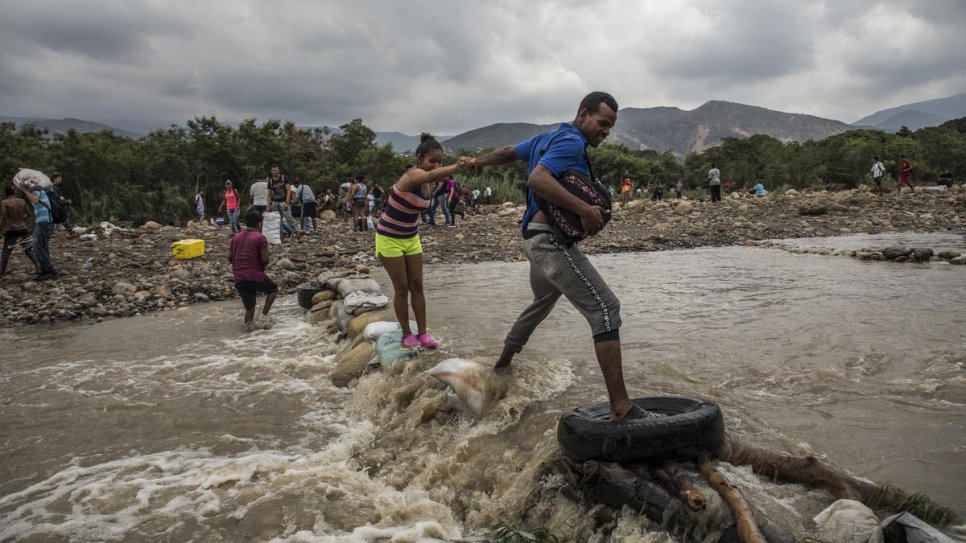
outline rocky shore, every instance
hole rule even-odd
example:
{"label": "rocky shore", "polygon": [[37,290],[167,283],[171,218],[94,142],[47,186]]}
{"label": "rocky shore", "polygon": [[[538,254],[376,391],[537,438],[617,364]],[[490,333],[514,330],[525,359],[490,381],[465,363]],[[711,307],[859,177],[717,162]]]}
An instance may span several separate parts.
{"label": "rocky shore", "polygon": [[[104,223],[85,232],[58,232],[51,240],[51,257],[61,276],[43,281],[34,281],[32,268],[22,254],[13,254],[7,273],[0,282],[0,326],[79,319],[96,319],[129,316],[151,311],[170,310],[190,304],[235,297],[228,258],[229,228],[190,224],[186,228],[165,227],[152,223],[128,230]],[[757,243],[761,240],[887,232],[961,232],[966,230],[966,190],[959,185],[948,191],[919,190],[911,194],[874,195],[863,189],[838,192],[799,193],[795,191],[763,198],[734,193],[716,205],[706,201],[672,200],[662,202],[636,201],[615,208],[612,220],[602,234],[581,244],[589,254],[648,251]],[[427,264],[523,260],[518,227],[523,208],[508,203],[487,206],[457,222],[458,228],[421,226],[420,232]],[[269,272],[284,292],[293,292],[299,284],[327,269],[349,268],[373,260],[373,234],[352,232],[347,221],[332,219],[320,222],[319,232],[270,247],[272,263]],[[173,259],[171,243],[183,239],[204,239],[206,255],[190,260]],[[888,247],[869,247],[866,254],[882,254]]]}

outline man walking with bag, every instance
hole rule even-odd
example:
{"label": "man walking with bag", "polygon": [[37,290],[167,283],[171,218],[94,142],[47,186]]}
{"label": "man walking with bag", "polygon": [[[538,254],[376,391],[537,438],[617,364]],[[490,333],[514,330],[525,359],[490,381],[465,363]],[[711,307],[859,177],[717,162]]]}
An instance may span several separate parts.
{"label": "man walking with bag", "polygon": [[559,238],[543,208],[548,203],[573,213],[579,217],[584,236],[595,236],[604,227],[604,209],[590,204],[571,193],[558,181],[568,170],[574,170],[590,180],[594,179],[585,147],[596,147],[605,139],[616,122],[618,106],[612,95],[602,92],[592,92],[581,101],[576,117],[572,123],[563,123],[557,128],[516,145],[503,147],[473,161],[472,165],[478,167],[503,164],[516,160],[528,161],[527,208],[521,223],[524,248],[530,264],[530,282],[534,300],[519,316],[506,337],[503,351],[494,369],[508,368],[515,354],[520,352],[536,328],[549,314],[561,295],[565,296],[590,324],[598,363],[601,369],[610,401],[612,421],[644,417],[648,414],[630,402],[624,383],[621,358],[619,301],[576,243],[570,244]]}

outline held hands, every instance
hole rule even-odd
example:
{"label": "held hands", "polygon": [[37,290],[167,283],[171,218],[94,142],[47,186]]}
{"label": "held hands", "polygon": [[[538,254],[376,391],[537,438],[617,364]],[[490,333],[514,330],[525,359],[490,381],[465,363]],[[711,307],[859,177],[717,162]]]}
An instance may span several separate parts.
{"label": "held hands", "polygon": [[462,169],[466,167],[474,167],[476,158],[465,156],[460,156],[456,164],[458,169]]}

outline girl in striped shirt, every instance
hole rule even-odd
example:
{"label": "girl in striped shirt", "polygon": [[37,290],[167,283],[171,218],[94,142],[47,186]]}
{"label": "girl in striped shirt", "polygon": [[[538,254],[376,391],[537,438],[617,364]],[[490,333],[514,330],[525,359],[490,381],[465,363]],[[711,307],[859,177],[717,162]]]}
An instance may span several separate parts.
{"label": "girl in striped shirt", "polygon": [[[407,170],[390,189],[386,208],[376,227],[375,244],[376,256],[380,259],[392,282],[394,291],[394,310],[403,333],[402,347],[413,349],[421,347],[431,349],[439,345],[426,331],[426,304],[423,289],[423,260],[422,249],[417,231],[417,224],[420,212],[426,210],[430,204],[432,182],[444,179],[471,163],[471,157],[460,157],[457,163],[449,166],[443,166],[443,148],[431,135],[424,133],[415,154],[417,165]],[[410,298],[418,330],[415,335],[411,329],[409,318]]]}

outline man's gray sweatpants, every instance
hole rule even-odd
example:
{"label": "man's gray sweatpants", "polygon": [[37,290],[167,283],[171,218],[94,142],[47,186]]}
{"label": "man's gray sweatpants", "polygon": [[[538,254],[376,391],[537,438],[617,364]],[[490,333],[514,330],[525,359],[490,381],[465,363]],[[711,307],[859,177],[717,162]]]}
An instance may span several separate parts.
{"label": "man's gray sweatpants", "polygon": [[603,279],[576,244],[569,246],[559,243],[546,225],[533,223],[529,226],[528,235],[535,230],[546,231],[524,240],[524,249],[530,262],[530,281],[534,300],[519,316],[505,339],[505,345],[515,352],[520,352],[535,329],[550,313],[560,296],[564,295],[587,320],[595,338],[604,334],[616,334],[621,324],[619,313],[619,301]]}

